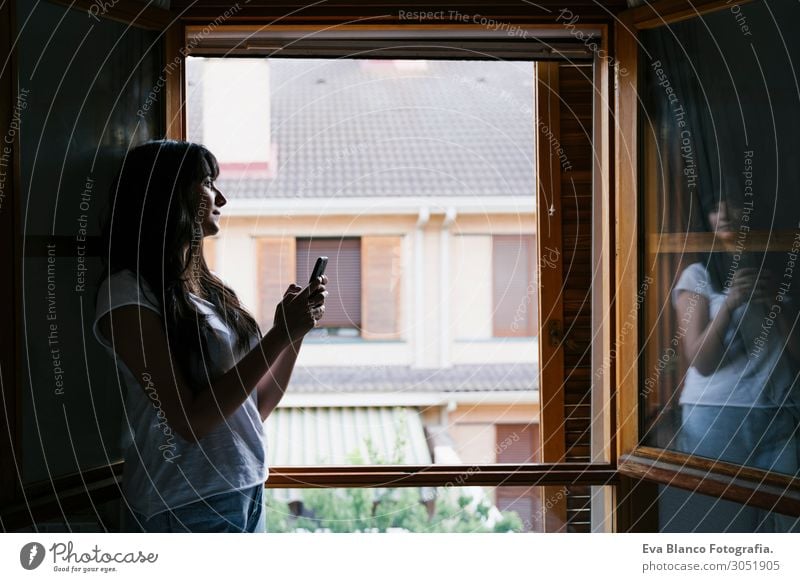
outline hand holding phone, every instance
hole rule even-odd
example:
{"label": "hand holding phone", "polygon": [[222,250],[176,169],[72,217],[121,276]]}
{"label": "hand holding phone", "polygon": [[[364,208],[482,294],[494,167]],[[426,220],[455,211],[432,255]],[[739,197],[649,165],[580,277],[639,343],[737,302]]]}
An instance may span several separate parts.
{"label": "hand holding phone", "polygon": [[317,279],[323,275],[327,266],[328,260],[328,256],[321,256],[317,258],[309,280],[309,284],[317,282]]}
{"label": "hand holding phone", "polygon": [[325,310],[324,303],[327,292],[324,287],[325,278],[324,274],[328,261],[328,257],[324,256],[319,256],[312,271],[309,281],[309,286],[315,286],[312,294],[309,299],[309,306],[310,312],[314,320],[314,327],[318,327],[318,322]]}

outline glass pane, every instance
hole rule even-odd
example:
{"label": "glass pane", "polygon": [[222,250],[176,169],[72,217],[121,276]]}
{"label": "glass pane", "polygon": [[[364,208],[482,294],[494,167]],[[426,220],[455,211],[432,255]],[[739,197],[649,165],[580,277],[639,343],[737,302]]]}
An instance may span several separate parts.
{"label": "glass pane", "polygon": [[798,379],[800,356],[800,273],[797,262],[800,245],[800,102],[792,63],[800,53],[800,39],[788,28],[800,15],[799,4],[754,2],[642,33],[640,167],[644,233],[640,298],[644,352],[640,369],[642,440],[645,444],[792,475],[800,469],[800,383]]}
{"label": "glass pane", "polygon": [[456,486],[450,487],[392,488],[288,489],[265,489],[267,530],[272,533],[285,532],[356,532],[481,533],[544,532],[548,520],[548,531],[553,531],[561,513],[561,525],[566,522],[566,532],[610,531],[610,517],[602,514],[605,500],[610,499],[611,487],[497,487]]}
{"label": "glass pane", "polygon": [[533,94],[534,66],[529,62],[345,59],[188,58],[187,65],[188,139],[205,143],[220,161],[218,185],[228,199],[220,234],[206,250],[215,271],[230,283],[266,331],[272,324],[276,305],[291,282],[305,285],[317,256],[329,256],[326,314],[304,342],[285,396],[266,421],[269,465],[405,463],[410,465],[539,461],[536,258]]}
{"label": "glass pane", "polygon": [[659,486],[658,504],[659,516],[659,532],[666,533],[742,533],[771,532],[775,533],[800,532],[800,517],[785,515],[774,512],[672,487]]}
{"label": "glass pane", "polygon": [[[109,206],[111,182],[128,147],[157,137],[162,130],[162,106],[152,89],[159,86],[163,54],[160,33],[101,18],[91,18],[83,11],[52,3],[27,0],[16,2],[18,83],[13,110],[20,137],[20,231],[24,234],[21,293],[23,328],[19,330],[22,370],[19,377],[23,479],[26,483],[45,480],[122,460],[124,443],[120,438],[123,415],[123,399],[113,361],[91,335],[96,294],[103,275],[98,224]],[[4,153],[0,173],[5,174],[7,157]]]}

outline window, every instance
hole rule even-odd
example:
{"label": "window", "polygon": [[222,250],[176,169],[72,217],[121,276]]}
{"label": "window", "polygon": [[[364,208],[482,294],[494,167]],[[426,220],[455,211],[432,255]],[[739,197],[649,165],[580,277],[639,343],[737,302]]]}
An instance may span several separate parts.
{"label": "window", "polygon": [[302,285],[306,284],[318,256],[327,256],[329,260],[326,272],[328,279],[327,287],[329,295],[326,301],[326,312],[320,323],[321,328],[328,333],[343,333],[347,335],[346,329],[356,333],[360,332],[362,321],[361,306],[362,277],[361,238],[298,238],[296,242],[296,280]]}
{"label": "window", "polygon": [[[795,106],[780,97],[794,88],[775,59],[762,62],[734,35],[726,34],[732,15],[721,12],[640,35],[650,56],[643,80],[646,88],[645,111],[654,124],[645,128],[643,159],[656,161],[645,169],[644,227],[646,260],[643,270],[644,326],[653,332],[647,339],[642,375],[644,443],[699,456],[800,476],[796,410],[800,410],[800,384],[797,380],[800,335],[794,331],[800,314],[794,265],[800,242],[797,237],[800,205],[792,192],[800,181],[800,167],[793,163],[800,125]],[[781,54],[784,49],[780,39],[754,31],[753,40],[767,54]],[[695,64],[696,76],[687,77],[678,72],[684,63],[678,49],[685,47],[703,57]],[[769,17],[765,5],[744,6],[742,13],[753,20]],[[767,97],[763,83],[750,83],[763,70],[772,108],[759,107]],[[730,74],[723,68],[726,59],[735,58],[737,66]],[[702,334],[719,323],[718,336]],[[774,143],[787,145],[778,151]]]}
{"label": "window", "polygon": [[[267,328],[285,287],[294,280],[302,284],[318,254],[337,259],[328,266],[330,301],[323,328],[305,342],[288,391],[266,425],[270,441],[271,486],[289,486],[294,476],[318,467],[339,487],[347,484],[348,465],[369,464],[364,473],[380,480],[380,458],[425,469],[402,471],[412,479],[443,479],[441,470],[474,461],[490,465],[497,461],[497,427],[513,425],[543,432],[541,455],[516,454],[517,463],[553,462],[605,461],[606,448],[590,458],[591,391],[590,362],[591,281],[583,271],[593,261],[591,247],[593,170],[591,118],[594,114],[593,69],[586,55],[574,53],[570,64],[517,61],[280,58],[283,52],[257,58],[266,32],[248,36],[249,53],[236,60],[258,60],[252,65],[241,64],[243,91],[228,94],[229,101],[248,94],[241,108],[230,104],[231,123],[242,131],[252,131],[237,115],[260,101],[251,149],[224,147],[219,185],[228,198],[226,222],[215,248],[218,268]],[[527,529],[584,530],[592,527],[586,511],[588,496],[576,483],[541,487],[541,495],[534,494],[524,472],[515,472],[492,499],[526,515]],[[212,57],[231,37],[208,35],[191,26],[186,30],[200,55],[187,58],[189,137],[198,136],[215,152],[214,131],[206,135],[202,125],[216,109],[208,84],[226,85],[215,77],[226,61]],[[571,301],[560,304],[552,292],[546,317],[569,338],[569,383],[540,410],[540,396],[561,386],[566,371],[558,355],[565,347],[556,341],[548,344],[548,380],[540,382],[537,348],[539,302],[536,241],[541,224],[547,225],[549,290],[563,290]],[[560,188],[548,200],[544,215],[560,217],[541,223],[539,193],[556,182],[570,199],[569,212],[560,216]],[[581,268],[568,274],[554,267],[566,256]],[[537,90],[553,97],[546,107],[537,105]],[[608,424],[598,432],[597,441],[608,440]],[[547,164],[547,181],[536,177],[542,164]],[[402,459],[391,454],[402,441]],[[452,478],[464,481],[463,468]]]}
{"label": "window", "polygon": [[[361,240],[360,339],[331,348],[309,341],[300,366],[312,378],[338,379],[331,393],[307,390],[301,381],[286,395],[286,417],[302,409],[328,413],[328,419],[365,415],[367,425],[377,414],[406,423],[425,439],[413,454],[427,450],[434,462],[405,469],[359,466],[358,486],[395,478],[402,486],[420,481],[434,487],[453,480],[528,487],[539,478],[573,484],[588,479],[593,483],[614,483],[609,467],[580,465],[587,471],[578,474],[566,463],[580,461],[560,430],[567,419],[577,434],[587,427],[588,374],[580,353],[587,353],[588,340],[576,335],[567,360],[571,383],[562,390],[563,368],[557,382],[537,382],[539,371],[532,342],[495,341],[493,337],[492,236],[539,234],[538,192],[557,186],[548,200],[559,219],[560,187],[572,184],[578,208],[571,208],[563,220],[576,222],[556,246],[592,225],[585,218],[593,187],[590,121],[593,117],[592,56],[575,38],[545,39],[509,37],[504,31],[436,31],[428,55],[486,60],[396,61],[410,56],[402,38],[428,37],[416,29],[399,27],[387,40],[368,28],[329,44],[308,48],[325,35],[306,35],[302,45],[292,41],[287,44],[315,56],[342,56],[350,43],[380,45],[383,63],[351,59],[263,59],[252,68],[245,58],[237,59],[242,90],[224,95],[229,125],[194,131],[219,109],[220,95],[204,87],[231,87],[201,65],[223,54],[301,56],[265,48],[264,37],[275,29],[204,25],[196,15],[170,28],[165,53],[176,60],[165,79],[166,120],[170,136],[202,141],[219,154],[224,174],[218,182],[228,197],[222,235],[206,248],[218,271],[267,327],[279,294],[298,276],[298,239],[355,238]],[[563,392],[562,399],[544,398],[541,413],[542,459],[556,464],[555,470],[526,465],[517,471],[489,470],[470,474],[446,446],[434,444],[437,427],[449,428],[448,414],[457,414],[468,424],[473,413],[489,426],[482,440],[481,455],[495,451],[494,425],[501,423],[500,411],[513,406],[519,423],[532,420],[539,409],[539,392],[556,388]],[[481,311],[488,333],[461,345],[454,341],[451,278],[455,237],[483,236]],[[569,281],[571,304],[547,317],[585,321],[586,280]],[[551,149],[574,164],[538,180],[540,162]],[[349,466],[311,473],[315,483],[346,487]],[[272,464],[271,486],[284,486],[305,469]],[[536,111],[543,91],[564,105],[552,119]],[[547,119],[546,147],[535,147],[542,119]],[[587,248],[575,247],[569,257],[586,266]],[[541,69],[562,75],[562,83],[542,82]],[[255,132],[235,145],[224,140],[248,130]],[[366,85],[378,90],[378,99],[363,99]],[[568,61],[555,62],[562,48],[570,48]],[[386,116],[386,103],[403,101]],[[569,511],[579,512],[570,491]],[[342,117],[355,104],[357,116]],[[553,61],[532,63],[543,55]],[[270,95],[263,92],[268,75]],[[392,302],[381,305],[374,296]]]}
{"label": "window", "polygon": [[[679,13],[656,16],[648,6],[627,13],[635,26],[619,27],[621,67],[640,73],[620,84],[620,131],[616,144],[639,144],[634,156],[622,146],[617,149],[618,209],[639,208],[640,213],[619,212],[617,378],[622,414],[619,427],[622,473],[672,486],[653,494],[665,495],[661,516],[668,515],[672,498],[691,508],[710,505],[701,495],[747,504],[752,531],[790,531],[798,505],[797,371],[797,290],[792,281],[800,210],[793,193],[800,178],[795,160],[799,131],[794,81],[786,73],[785,54],[797,52],[797,39],[784,46],[780,29],[797,7],[781,5],[777,15],[765,1],[729,9],[706,8],[687,18]],[[709,527],[700,509],[682,514],[701,521],[697,527]],[[671,489],[690,489],[697,494],[688,500]],[[654,527],[669,530],[674,524],[656,518]]]}
{"label": "window", "polygon": [[[547,500],[544,487],[502,487],[449,486],[445,487],[369,488],[354,488],[338,487],[323,489],[302,488],[286,489],[266,489],[266,507],[267,531],[274,533],[337,532],[499,533],[539,531],[544,516],[543,503],[532,500]],[[550,502],[565,494],[564,488],[558,488]],[[504,489],[503,508],[494,499],[501,499],[500,489]]]}
{"label": "window", "polygon": [[[712,508],[735,502],[774,514],[797,513],[798,493],[791,469],[751,457],[731,457],[732,448],[681,448],[682,398],[694,355],[682,348],[684,314],[676,313],[672,293],[688,267],[714,263],[722,237],[699,224],[720,211],[723,195],[737,236],[747,215],[749,232],[742,258],[784,275],[796,236],[797,135],[796,93],[785,57],[797,52],[794,3],[751,2],[741,6],[707,1],[665,3],[673,13],[658,13],[650,3],[620,14],[623,3],[589,12],[580,24],[597,29],[598,54],[587,53],[582,39],[552,36],[539,43],[534,29],[527,39],[453,26],[425,31],[399,24],[388,36],[364,23],[340,36],[265,25],[256,13],[236,27],[214,24],[191,8],[181,23],[168,11],[149,23],[165,41],[153,44],[134,38],[133,56],[154,45],[174,64],[161,80],[155,52],[122,94],[123,109],[154,103],[147,95],[158,81],[165,88],[136,131],[118,120],[135,118],[131,112],[110,116],[113,138],[95,140],[98,144],[129,143],[161,134],[203,141],[220,154],[228,180],[220,182],[229,198],[223,234],[206,249],[223,276],[267,327],[278,298],[298,273],[297,235],[312,239],[349,237],[361,239],[360,339],[335,351],[310,343],[279,419],[292,421],[275,430],[313,429],[321,417],[341,428],[350,420],[382,430],[385,418],[424,440],[407,455],[432,454],[432,462],[408,467],[302,467],[273,464],[270,486],[290,488],[298,482],[340,488],[393,483],[412,489],[466,480],[505,488],[550,479],[540,498],[546,517],[559,513],[573,530],[587,511],[583,487],[618,492],[620,528],[640,523],[645,511],[624,521],[633,501],[680,518],[688,530]],[[466,321],[468,342],[453,341],[454,312],[426,307],[447,304],[455,239],[475,237],[462,247],[486,259],[470,272],[484,275],[476,301],[484,314],[509,307],[494,302],[493,238],[534,233],[540,248],[560,251],[556,267],[527,274],[540,277],[541,326],[548,339],[539,343],[541,366],[527,353],[509,351],[526,343],[493,341],[495,321]],[[556,468],[468,472],[440,435],[453,415],[473,411],[493,429],[480,435],[482,451],[493,450],[500,425],[498,410],[475,403],[509,396],[483,390],[487,386],[516,387],[515,399],[539,412],[541,459]],[[252,85],[240,75],[235,81],[249,87],[284,87],[293,78],[301,92],[267,96],[247,89],[224,96],[252,99],[244,107],[231,107],[227,131],[196,132],[220,95],[204,103],[202,63],[233,54],[245,69],[247,57],[271,55],[255,65]],[[74,221],[59,210],[57,222],[35,212],[25,220],[5,212],[8,261],[36,262],[56,238],[59,264],[76,260]],[[55,513],[77,491],[117,491],[107,471],[85,472],[20,492],[13,465],[4,464],[3,496],[24,508],[4,524],[29,520],[28,511]],[[404,106],[383,118],[351,89],[365,85],[327,66],[375,76],[368,85],[381,88],[380,104],[410,95],[398,89],[418,80],[433,81],[447,108]],[[15,270],[2,289],[13,325],[3,332],[5,385],[31,370],[17,368],[13,357],[41,347],[22,345],[21,302],[27,291]],[[498,124],[533,164],[526,165],[477,132],[480,122],[459,128],[458,142],[437,140],[436,129],[454,133],[453,116],[483,121],[497,114],[518,116]],[[46,191],[28,184],[24,146],[8,174],[6,206],[26,209],[24,193]],[[700,503],[648,504],[653,482],[712,495]],[[771,341],[784,305],[796,304],[794,285],[762,314],[744,312],[772,330],[763,341]],[[5,409],[19,411],[8,434],[26,434],[24,382],[4,394]],[[497,502],[526,514],[530,500],[500,496]],[[85,355],[72,349],[63,357],[70,369],[84,369]],[[255,133],[232,147],[214,140],[250,129]],[[720,45],[737,55],[733,69],[718,60]],[[492,69],[476,75],[474,54],[486,55]],[[337,58],[352,55],[354,46],[384,62]],[[332,395],[314,386],[314,378],[335,378]],[[537,225],[534,229],[508,229],[520,215]],[[392,61],[420,55],[453,58],[448,61]],[[362,139],[361,130],[377,128],[387,140]],[[182,121],[184,87],[178,87],[185,63],[187,126]],[[746,210],[749,171],[753,176],[753,211]],[[20,44],[20,71],[35,55]],[[378,156],[384,164],[376,172],[359,165]],[[3,75],[6,96],[12,96],[18,80]],[[327,23],[343,23],[350,15],[326,12]],[[592,260],[588,240],[600,241],[599,260]],[[340,117],[348,103],[359,107],[357,116]],[[35,99],[24,116],[44,115]],[[674,108],[675,99],[692,105],[684,115]],[[452,158],[478,145],[480,156]],[[22,235],[26,257],[12,256]],[[793,440],[766,439],[786,451]],[[607,35],[611,13],[619,18],[613,35]],[[2,449],[27,451],[18,439]],[[382,269],[390,275],[371,278],[364,273]],[[438,111],[431,120],[419,116],[422,109]],[[440,181],[443,167],[457,179]],[[678,76],[675,54],[686,58]],[[2,106],[10,119],[13,104],[5,99]],[[516,11],[519,23],[531,22],[526,13]],[[686,62],[699,69],[686,79]],[[682,121],[691,135],[684,147]],[[787,401],[795,384],[784,384]],[[696,444],[713,443],[705,433]],[[361,179],[347,180],[352,167]],[[375,295],[392,300],[381,307]],[[86,449],[87,467],[96,456]],[[334,193],[335,203],[317,195]],[[39,458],[23,457],[27,468]]]}
{"label": "window", "polygon": [[[217,183],[229,200],[223,211],[226,221],[210,252],[221,275],[237,289],[249,289],[262,330],[271,326],[276,305],[290,282],[305,283],[317,256],[329,256],[327,314],[304,343],[288,392],[266,424],[271,443],[270,466],[344,465],[370,461],[368,441],[387,458],[397,442],[403,442],[401,463],[433,464],[496,461],[495,424],[534,422],[538,413],[536,346],[535,233],[537,229],[534,162],[533,65],[529,62],[279,59],[239,59],[230,71],[224,59],[190,58],[187,63],[189,138],[203,140],[213,152],[219,149],[221,172]],[[235,100],[224,120],[214,119],[221,98],[217,86],[230,86],[238,78],[244,89],[225,98]],[[247,149],[229,142],[228,124],[247,134]],[[474,442],[468,427],[482,427]],[[506,342],[511,335],[528,341]]]}
{"label": "window", "polygon": [[494,235],[492,253],[493,299],[494,303],[493,318],[493,336],[498,337],[523,337],[536,335],[538,302],[535,260],[535,241],[533,235]]}
{"label": "window", "polygon": [[[497,424],[496,429],[496,462],[501,463],[528,463],[541,462],[541,453],[539,445],[539,428],[537,424]],[[525,531],[544,531],[542,522],[541,499],[541,488],[526,487],[502,486],[496,488],[496,501],[498,508],[502,511],[513,511],[517,513],[525,525]]]}

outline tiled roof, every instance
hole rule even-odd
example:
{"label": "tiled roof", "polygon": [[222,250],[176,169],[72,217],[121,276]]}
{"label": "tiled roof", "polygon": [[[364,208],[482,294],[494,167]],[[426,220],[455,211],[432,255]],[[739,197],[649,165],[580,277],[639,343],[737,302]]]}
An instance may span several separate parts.
{"label": "tiled roof", "polygon": [[[533,196],[534,186],[534,126],[532,108],[532,63],[500,62],[429,61],[425,70],[398,71],[393,64],[353,60],[275,59],[270,61],[271,107],[271,140],[277,151],[277,171],[273,178],[221,175],[219,185],[229,198],[313,198],[378,196],[399,197],[444,196]],[[198,123],[199,116],[194,115],[189,123]]]}
{"label": "tiled roof", "polygon": [[375,393],[398,392],[485,392],[508,391],[532,391],[538,389],[538,365],[520,364],[460,365],[442,369],[418,369],[407,366],[382,366],[310,367],[296,366],[287,393]]}

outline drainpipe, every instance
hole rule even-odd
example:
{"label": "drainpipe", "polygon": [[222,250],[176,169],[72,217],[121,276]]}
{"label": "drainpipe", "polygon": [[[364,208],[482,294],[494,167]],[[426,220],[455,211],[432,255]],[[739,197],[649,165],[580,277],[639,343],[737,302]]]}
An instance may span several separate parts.
{"label": "drainpipe", "polygon": [[455,220],[457,213],[455,207],[448,207],[440,231],[440,247],[439,316],[440,368],[450,368],[450,350],[452,338],[450,330],[451,293],[450,252],[450,227]]}
{"label": "drainpipe", "polygon": [[425,315],[424,262],[424,229],[430,218],[430,211],[428,207],[422,207],[419,211],[415,232],[414,249],[414,274],[415,288],[414,307],[415,317],[412,323],[415,337],[415,348],[414,367],[420,367],[423,362],[425,347],[424,319]]}

